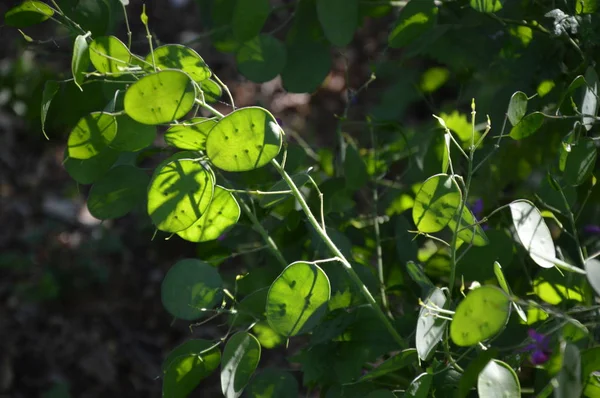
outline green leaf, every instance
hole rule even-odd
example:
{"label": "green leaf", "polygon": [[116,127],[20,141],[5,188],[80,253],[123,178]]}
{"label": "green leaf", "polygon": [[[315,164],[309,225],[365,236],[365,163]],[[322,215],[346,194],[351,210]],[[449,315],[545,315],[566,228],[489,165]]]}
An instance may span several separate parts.
{"label": "green leaf", "polygon": [[330,284],[326,275],[318,265],[302,262],[296,262],[289,265],[273,283],[268,291],[266,312],[268,324],[277,332],[288,337],[307,332],[314,328],[327,310],[327,303],[330,297]]}
{"label": "green leaf", "polygon": [[288,372],[279,369],[269,368],[257,374],[253,379],[248,387],[246,394],[247,394],[249,398],[297,398],[299,391],[298,383],[293,375]]}
{"label": "green leaf", "polygon": [[338,47],[343,47],[349,44],[352,40],[358,24],[358,18],[359,0],[317,0],[316,5],[318,18],[325,35],[330,43]]}
{"label": "green leaf", "polygon": [[[489,239],[480,225],[474,225],[476,220],[472,212],[465,206],[463,208],[458,235],[459,238],[468,244],[472,244],[474,246],[485,246],[489,244]],[[448,223],[448,227],[453,231],[455,231],[458,224],[458,212],[456,212],[453,217]]]}
{"label": "green leaf", "polygon": [[115,76],[119,76],[120,74],[124,73],[123,69],[128,67],[130,63],[131,54],[126,45],[117,38],[113,36],[103,36],[95,39],[90,43],[89,50],[89,54],[91,62],[96,69],[102,73],[109,73]]}
{"label": "green leaf", "polygon": [[22,3],[21,4],[11,8],[5,13],[4,21],[7,26],[18,28],[22,28],[37,24],[45,21],[54,15],[53,9],[43,2],[27,0]]}
{"label": "green leaf", "polygon": [[[274,205],[292,196],[290,192],[290,194],[283,193],[281,194],[268,194],[262,196],[259,203],[261,207],[266,208]],[[296,186],[300,188],[309,182],[309,176],[305,173],[300,173],[292,176],[291,177]],[[267,192],[288,191],[289,188],[285,180],[280,180],[271,187]]]}
{"label": "green leaf", "polygon": [[513,126],[517,125],[525,115],[527,110],[528,98],[526,94],[520,91],[516,91],[511,97],[508,108],[507,115],[509,120]]}
{"label": "green leaf", "polygon": [[417,283],[420,286],[423,296],[428,295],[429,293],[435,286],[427,276],[420,265],[416,264],[412,261],[408,261],[406,265],[407,271],[411,279]]}
{"label": "green leaf", "polygon": [[210,265],[199,260],[193,259],[185,259],[179,261],[169,270],[164,279],[161,286],[161,297],[163,305],[170,314],[177,318],[190,321],[198,319],[202,317],[206,314],[205,309],[209,310],[221,303],[223,293],[222,290],[222,280],[216,269]]}
{"label": "green leaf", "polygon": [[529,202],[521,200],[510,203],[510,208],[515,229],[522,244],[529,253],[533,261],[540,266],[544,268],[551,268],[555,265],[553,261],[547,260],[556,258],[556,252],[550,231],[538,209]]}
{"label": "green leaf", "polygon": [[584,138],[579,140],[575,145],[570,145],[570,150],[567,154],[564,171],[564,175],[565,181],[571,185],[576,186],[583,184],[591,174],[594,169],[597,157],[597,148],[593,140],[589,138]]}
{"label": "green leaf", "polygon": [[271,80],[281,73],[286,64],[287,53],[285,45],[280,41],[271,35],[261,34],[245,42],[239,48],[236,54],[236,62],[240,73],[250,80],[256,83],[263,83]]}
{"label": "green leaf", "polygon": [[375,379],[391,373],[395,373],[399,370],[407,367],[417,362],[418,359],[417,350],[411,348],[402,351],[401,353],[397,354],[386,360],[374,369],[364,375],[359,382],[363,382]]}
{"label": "green leaf", "polygon": [[[179,44],[168,44],[154,49],[154,60],[158,69],[174,69],[183,71],[192,79],[197,82],[201,82],[211,77],[212,73],[202,58],[197,52],[190,48]],[[145,60],[148,64],[152,65],[153,59],[152,54],[148,54]]]}
{"label": "green leaf", "polygon": [[85,73],[87,72],[90,62],[89,47],[87,41],[87,37],[89,36],[89,32],[85,35],[78,35],[75,40],[74,45],[71,65],[71,69],[74,80],[74,82],[81,91],[83,91],[81,85],[85,79]]}
{"label": "green leaf", "polygon": [[[513,294],[504,276],[501,265],[496,260],[494,263],[494,272],[500,286],[508,296],[513,297]],[[528,321],[526,313],[523,310],[517,303],[513,301],[512,304],[520,318],[526,325]]]}
{"label": "green leaf", "polygon": [[586,271],[588,280],[590,284],[596,293],[596,294],[600,296],[600,260],[593,258],[594,259],[589,259],[585,261],[584,267]]}
{"label": "green leaf", "polygon": [[[416,328],[415,338],[418,355],[421,360],[426,361],[441,340],[446,327],[447,321],[436,316],[436,312],[422,306],[420,310]],[[431,307],[437,307],[444,310],[447,300],[442,290],[436,287],[425,301],[425,304]]]}
{"label": "green leaf", "polygon": [[438,9],[435,5],[433,0],[422,0],[420,1],[409,1],[405,7],[401,11],[397,21],[388,38],[388,43],[390,47],[395,48],[405,47],[434,27],[437,20]]}
{"label": "green leaf", "polygon": [[197,151],[201,151],[205,150],[205,145],[207,137],[210,131],[218,122],[214,119],[209,119],[201,117],[197,117],[173,126],[166,131],[164,137],[165,141],[167,144],[180,149]]}
{"label": "green leaf", "polygon": [[145,76],[129,87],[125,94],[124,101],[124,110],[131,118],[140,123],[153,125],[170,122],[183,117],[192,109],[195,101],[196,92],[194,84],[186,73],[174,70],[166,70]]}
{"label": "green leaf", "polygon": [[287,60],[285,67],[281,73],[282,82],[284,87],[288,92],[297,93],[308,93],[316,91],[330,72],[331,64],[330,48],[325,38],[316,13],[316,0],[299,0],[293,24],[286,36]]}
{"label": "green leaf", "polygon": [[598,108],[599,104],[598,97],[600,93],[599,86],[599,79],[597,74],[593,67],[589,66],[585,74],[585,80],[587,84],[585,90],[581,106],[581,113],[589,116],[583,116],[582,121],[584,126],[587,131],[590,131],[596,121],[596,116],[598,112]]}
{"label": "green leaf", "polygon": [[528,137],[535,133],[542,125],[544,121],[544,115],[539,112],[534,112],[522,118],[520,122],[512,128],[509,134],[511,138],[516,140],[520,140]]}
{"label": "green leaf", "polygon": [[218,101],[221,97],[223,92],[221,87],[218,83],[211,79],[207,79],[199,83],[204,96],[204,100],[208,103],[214,103]]}
{"label": "green leaf", "polygon": [[271,11],[271,7],[268,0],[237,0],[233,11],[232,22],[231,20],[233,35],[238,41],[243,42],[250,40],[259,34],[263,27]]}
{"label": "green leaf", "polygon": [[81,118],[71,132],[68,138],[67,145],[69,158],[82,159],[88,159],[98,155],[101,152],[110,144],[116,135],[117,129],[117,124],[115,116],[100,112],[95,112]]}
{"label": "green leaf", "polygon": [[51,105],[52,100],[58,91],[60,86],[58,82],[53,80],[49,80],[45,82],[42,97],[41,110],[40,114],[41,118],[41,125],[42,131],[45,137],[49,140],[45,130],[45,124],[47,116],[48,111]]}
{"label": "green leaf", "polygon": [[581,357],[579,349],[576,345],[568,342],[561,342],[561,351],[563,355],[562,365],[560,371],[554,380],[559,384],[555,387],[554,393],[555,398],[561,398],[580,397],[583,388],[581,382]]}
{"label": "green leaf", "polygon": [[192,391],[197,387],[201,380],[209,376],[219,365],[221,358],[221,354],[217,345],[210,341],[197,339],[187,341],[173,350],[166,359],[163,365],[163,383],[162,396],[172,398],[187,398]]}
{"label": "green leaf", "polygon": [[204,167],[196,161],[188,159],[182,159],[173,161],[156,170],[148,190],[148,213],[158,229],[167,232],[179,232],[189,227],[201,217],[208,207],[213,197],[214,183],[212,174]]}
{"label": "green leaf", "polygon": [[96,181],[106,173],[116,161],[119,156],[119,152],[107,147],[94,156],[87,159],[76,159],[68,156],[68,147],[66,147],[64,157],[65,157],[64,166],[69,175],[77,182],[83,184],[90,184]]}
{"label": "green leaf", "polygon": [[521,390],[519,380],[513,369],[507,364],[501,361],[495,359],[490,361],[479,375],[477,385],[477,389],[480,397],[499,398],[521,398]]}
{"label": "green leaf", "polygon": [[416,196],[412,214],[413,220],[419,231],[427,233],[437,232],[443,229],[452,220],[460,205],[461,201],[461,193],[458,186],[452,177],[446,174],[439,174],[431,177],[424,182]]}
{"label": "green leaf", "polygon": [[228,341],[224,349],[221,367],[221,388],[223,393],[226,398],[235,398],[239,397],[251,378],[260,360],[261,348],[260,344],[254,336],[246,332],[239,332],[231,337]]}
{"label": "green leaf", "polygon": [[352,143],[348,143],[346,147],[344,163],[344,175],[346,183],[346,188],[350,190],[357,190],[363,187],[369,180],[369,176],[366,164],[363,158],[356,147]]}
{"label": "green leaf", "polygon": [[480,352],[474,360],[470,361],[460,378],[457,394],[456,394],[458,398],[463,398],[468,396],[470,390],[476,383],[481,372],[492,359],[498,354],[498,350],[495,348],[489,348]]}
{"label": "green leaf", "polygon": [[467,295],[458,305],[450,326],[450,336],[453,342],[459,346],[472,346],[492,337],[498,333],[505,325],[508,320],[510,313],[510,301],[506,295],[499,289],[493,286],[483,286],[470,291]]}
{"label": "green leaf", "polygon": [[433,375],[426,373],[420,373],[411,383],[407,389],[405,393],[405,398],[428,398],[429,394],[433,380]]}
{"label": "green leaf", "polygon": [[498,11],[502,9],[504,0],[470,0],[470,4],[472,8],[480,12],[487,13],[493,13]]}
{"label": "green leaf", "polygon": [[282,142],[281,129],[274,117],[265,109],[258,107],[247,107],[233,112],[221,119],[210,132],[206,141],[206,153],[212,163],[217,167],[226,171],[236,172],[252,170],[263,166],[272,160],[279,152]]}
{"label": "green leaf", "polygon": [[240,216],[240,208],[237,202],[231,193],[225,189],[219,186],[215,186],[213,197],[209,206],[200,218],[188,228],[176,233],[181,237],[186,240],[193,242],[204,242],[217,239],[227,230],[232,226],[236,224]]}
{"label": "green leaf", "polygon": [[131,152],[137,152],[147,147],[153,143],[156,138],[156,129],[154,126],[138,123],[126,115],[120,115],[116,117],[117,125],[117,131],[116,135],[109,145],[110,147],[120,151]]}
{"label": "green leaf", "polygon": [[121,165],[112,169],[95,183],[92,187],[89,194],[87,205],[91,215],[101,220],[110,219],[121,217],[130,212],[135,206],[141,204],[145,199],[146,191],[149,180],[148,175],[142,170],[133,166]]}
{"label": "green leaf", "polygon": [[589,348],[581,351],[582,376],[584,380],[593,372],[600,371],[600,347],[596,346],[596,347]]}
{"label": "green leaf", "polygon": [[600,10],[600,1],[598,0],[577,0],[575,4],[576,4],[576,10],[577,14],[591,14],[595,13],[599,8]]}

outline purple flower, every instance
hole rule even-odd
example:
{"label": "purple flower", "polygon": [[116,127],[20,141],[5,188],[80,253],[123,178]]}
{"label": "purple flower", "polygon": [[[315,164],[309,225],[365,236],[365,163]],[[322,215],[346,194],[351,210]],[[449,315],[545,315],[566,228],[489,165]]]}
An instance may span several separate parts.
{"label": "purple flower", "polygon": [[276,120],[279,126],[282,127],[283,127],[283,123],[282,119],[278,118],[276,118]]}
{"label": "purple flower", "polygon": [[591,224],[584,226],[584,232],[585,232],[589,234],[600,234],[600,226],[598,225]]}
{"label": "purple flower", "polygon": [[523,352],[531,352],[530,360],[533,365],[540,365],[548,361],[550,357],[551,353],[549,346],[549,336],[539,333],[533,329],[529,329],[528,332],[529,337],[534,341],[530,344],[523,348]]}
{"label": "purple flower", "polygon": [[[471,211],[475,217],[476,221],[478,221],[482,218],[484,209],[484,204],[483,200],[479,197],[470,207]],[[483,230],[488,230],[489,226],[486,224],[482,224],[481,226]]]}
{"label": "purple flower", "polygon": [[217,239],[219,241],[224,241],[226,239],[227,235],[228,234],[224,233],[220,235]]}

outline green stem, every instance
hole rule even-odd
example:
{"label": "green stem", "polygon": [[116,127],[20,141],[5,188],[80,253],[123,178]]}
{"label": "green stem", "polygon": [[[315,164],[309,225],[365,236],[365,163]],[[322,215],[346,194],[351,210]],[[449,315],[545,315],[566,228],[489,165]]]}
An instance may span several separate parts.
{"label": "green stem", "polygon": [[559,186],[559,191],[563,200],[563,202],[567,211],[567,216],[571,225],[573,233],[573,238],[575,242],[579,256],[581,267],[585,267],[585,257],[584,253],[583,248],[580,242],[577,231],[576,222],[573,213],[566,197],[564,194],[562,187]]}
{"label": "green stem", "polygon": [[128,39],[128,43],[127,47],[130,51],[131,49],[132,37],[132,33],[130,27],[128,16],[125,4],[122,3],[122,5],[127,32]]}
{"label": "green stem", "polygon": [[302,194],[292,179],[274,158],[271,163],[279,173],[290,188],[293,194],[299,203],[308,219],[308,220],[322,240],[334,255],[338,257],[344,268],[350,277],[359,289],[361,293],[383,323],[390,334],[401,348],[406,348],[407,344],[397,331],[383,311],[379,306],[372,295],[353,268],[350,263],[327,234],[311,211]]}

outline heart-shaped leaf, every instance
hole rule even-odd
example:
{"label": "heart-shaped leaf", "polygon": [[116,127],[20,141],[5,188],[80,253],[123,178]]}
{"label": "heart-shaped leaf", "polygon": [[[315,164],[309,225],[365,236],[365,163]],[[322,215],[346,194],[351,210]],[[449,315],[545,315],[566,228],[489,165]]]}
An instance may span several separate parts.
{"label": "heart-shaped leaf", "polygon": [[100,112],[95,112],[81,118],[69,135],[67,143],[68,153],[68,157],[76,159],[89,159],[96,156],[106,148],[112,142],[116,135],[117,129],[117,125],[116,118],[112,115]]}
{"label": "heart-shaped leaf", "polygon": [[513,126],[517,125],[526,114],[528,99],[527,95],[520,91],[516,91],[512,96],[509,103],[507,114],[509,120]]}
{"label": "heart-shaped leaf", "polygon": [[540,266],[546,268],[550,268],[554,267],[554,261],[548,260],[556,257],[556,252],[550,231],[539,211],[534,205],[527,201],[519,200],[511,203],[510,208],[515,229],[522,244],[529,253],[533,261]]}
{"label": "heart-shaped leaf", "polygon": [[102,73],[109,73],[114,76],[118,76],[124,72],[124,68],[128,68],[131,57],[131,53],[124,43],[114,36],[103,36],[97,38],[92,41],[89,47],[90,57],[91,62],[96,69]]}
{"label": "heart-shaped leaf", "polygon": [[168,44],[154,49],[154,57],[149,53],[145,60],[147,64],[152,65],[153,59],[157,68],[162,69],[171,69],[180,70],[186,73],[196,82],[201,82],[211,77],[212,73],[202,58],[197,52],[190,48],[179,44]]}

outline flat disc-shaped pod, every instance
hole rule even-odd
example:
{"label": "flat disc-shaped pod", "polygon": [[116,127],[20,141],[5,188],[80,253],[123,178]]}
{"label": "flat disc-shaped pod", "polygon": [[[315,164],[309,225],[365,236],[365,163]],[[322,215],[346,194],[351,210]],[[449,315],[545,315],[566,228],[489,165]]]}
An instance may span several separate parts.
{"label": "flat disc-shaped pod", "polygon": [[[476,225],[476,220],[470,209],[464,206],[460,220],[460,227],[458,233],[458,237],[465,242],[474,246],[485,246],[489,243],[489,239],[479,224]],[[459,222],[458,211],[457,211],[449,222],[448,227],[454,232]]]}
{"label": "flat disc-shaped pod", "polygon": [[510,300],[504,292],[495,286],[482,286],[468,293],[466,297],[461,301],[457,307],[450,326],[450,336],[453,342],[459,346],[471,346],[490,338],[500,332],[507,322],[510,314]]}
{"label": "flat disc-shaped pod", "polygon": [[176,398],[186,398],[197,387],[201,380],[209,376],[219,365],[221,358],[221,353],[219,347],[214,345],[214,341],[195,339],[189,340],[179,346],[169,353],[162,367],[163,373],[163,397]]}
{"label": "flat disc-shaped pod", "polygon": [[115,137],[110,144],[110,147],[121,151],[134,152],[138,151],[147,147],[153,143],[156,137],[156,127],[150,125],[139,123],[132,119],[126,115],[119,115],[117,118],[117,132]]}
{"label": "flat disc-shaped pod", "polygon": [[217,239],[229,228],[238,222],[240,215],[240,208],[237,202],[231,193],[225,189],[219,186],[215,186],[213,197],[209,206],[201,217],[193,224],[188,228],[177,233],[181,237],[186,240],[193,242],[203,242]]}
{"label": "flat disc-shaped pod", "polygon": [[324,271],[318,265],[302,262],[295,262],[286,267],[280,276],[274,281],[269,290],[267,297],[266,314],[269,325],[278,333],[287,337],[307,332],[316,326],[327,310],[327,303],[330,298],[330,283]]}
{"label": "flat disc-shaped pod", "polygon": [[520,200],[513,202],[509,205],[511,212],[513,223],[520,241],[527,251],[534,262],[544,268],[550,268],[554,267],[553,261],[548,260],[556,257],[556,251],[550,231],[538,209],[528,201]]}
{"label": "flat disc-shaped pod", "polygon": [[195,101],[196,91],[194,83],[186,73],[175,70],[164,70],[144,77],[129,87],[124,96],[124,110],[131,118],[140,123],[153,125],[170,122],[184,117],[192,108]]}
{"label": "flat disc-shaped pod", "polygon": [[167,232],[179,232],[189,227],[202,216],[212,200],[214,185],[213,176],[209,171],[196,161],[188,159],[182,159],[168,163],[154,173],[148,191],[148,213],[158,229]]}
{"label": "flat disc-shaped pod", "polygon": [[424,182],[416,196],[412,214],[413,220],[419,231],[427,233],[431,233],[440,231],[452,220],[460,205],[461,201],[461,193],[458,186],[452,177],[446,174],[439,174],[431,177]]}
{"label": "flat disc-shaped pod", "polygon": [[207,79],[199,83],[201,89],[203,93],[204,99],[207,103],[214,103],[218,101],[222,96],[223,92],[221,86],[216,82],[212,79]]}
{"label": "flat disc-shaped pod", "polygon": [[43,2],[39,1],[28,0],[10,9],[5,13],[4,18],[5,24],[12,27],[21,28],[26,27],[40,23],[52,17],[54,13],[53,9]]}
{"label": "flat disc-shaped pod", "polygon": [[64,166],[68,174],[76,181],[81,184],[90,184],[96,181],[106,173],[116,161],[119,156],[119,152],[107,147],[97,155],[88,159],[76,159],[68,157],[68,148],[65,148],[64,157]]}
{"label": "flat disc-shaped pod", "polygon": [[[212,74],[209,68],[199,54],[191,48],[176,44],[169,44],[154,49],[154,59],[158,68],[163,69],[175,69],[180,70],[188,74],[195,82],[200,82],[209,78]],[[145,60],[151,66],[153,61],[152,54],[148,54]]]}
{"label": "flat disc-shaped pod", "polygon": [[185,259],[178,262],[169,270],[162,283],[161,288],[161,296],[162,302],[165,308],[169,313],[177,318],[190,321],[198,319],[206,314],[205,309],[211,309],[221,302],[222,298],[222,280],[217,270],[212,266],[199,260],[193,259]]}
{"label": "flat disc-shaped pod", "polygon": [[221,370],[221,387],[224,396],[228,398],[238,398],[252,377],[260,360],[261,348],[260,343],[255,336],[247,332],[239,332],[232,336],[227,342],[223,351]]}
{"label": "flat disc-shaped pod", "polygon": [[492,359],[479,374],[477,382],[477,390],[480,397],[499,398],[521,398],[521,390],[518,378],[511,366],[500,360]]}
{"label": "flat disc-shaped pod", "polygon": [[236,54],[236,62],[240,73],[253,82],[260,83],[274,79],[284,68],[286,61],[286,48],[283,43],[271,35],[261,34],[246,42],[239,48]]}
{"label": "flat disc-shaped pod", "polygon": [[137,205],[143,202],[145,198],[149,177],[143,170],[132,166],[124,165],[113,168],[93,185],[89,194],[87,205],[91,215],[99,219],[111,219],[123,216],[133,209]]}
{"label": "flat disc-shaped pod", "polygon": [[98,155],[101,152],[109,145],[116,135],[117,129],[117,124],[115,116],[100,112],[95,112],[81,118],[69,135],[67,143],[68,157],[76,159],[88,159]]}
{"label": "flat disc-shaped pod", "polygon": [[104,36],[94,39],[89,46],[89,51],[90,61],[97,70],[102,73],[109,73],[116,76],[124,73],[123,69],[128,67],[131,59],[131,54],[126,45],[117,38],[113,36]]}
{"label": "flat disc-shaped pod", "polygon": [[[417,323],[416,334],[415,338],[416,342],[416,348],[420,359],[424,361],[428,359],[429,355],[433,352],[438,343],[440,342],[446,327],[447,321],[437,316],[436,312],[423,306],[420,311]],[[443,310],[447,300],[442,290],[438,288],[435,288],[425,302],[430,307],[434,306]]]}
{"label": "flat disc-shaped pod", "polygon": [[167,144],[180,149],[187,150],[193,150],[197,151],[204,150],[207,137],[211,129],[217,124],[217,120],[197,117],[171,127],[165,132],[164,139]]}
{"label": "flat disc-shaped pod", "polygon": [[281,129],[274,117],[265,109],[258,107],[248,107],[233,112],[223,118],[213,127],[206,141],[206,154],[214,165],[223,170],[233,172],[249,171],[263,166],[273,159],[280,151],[282,140]]}

